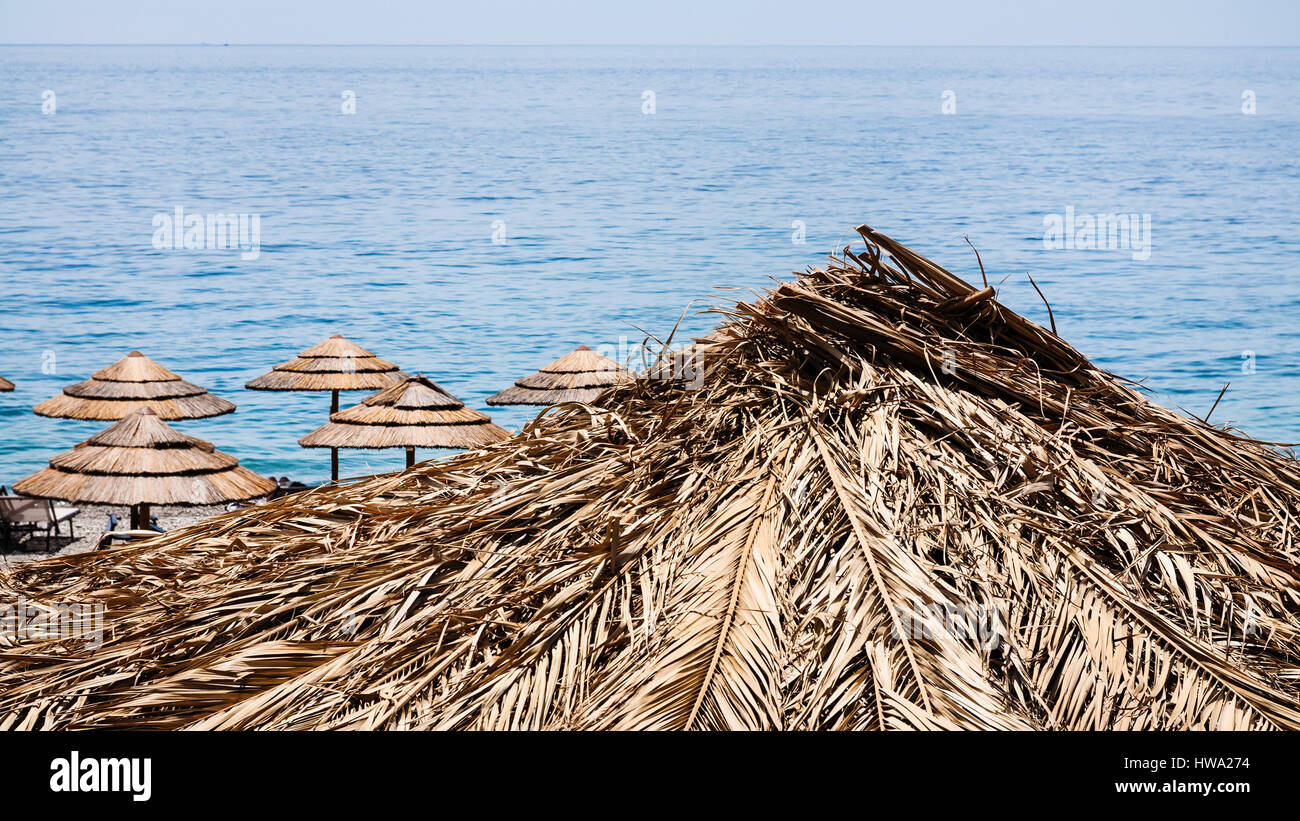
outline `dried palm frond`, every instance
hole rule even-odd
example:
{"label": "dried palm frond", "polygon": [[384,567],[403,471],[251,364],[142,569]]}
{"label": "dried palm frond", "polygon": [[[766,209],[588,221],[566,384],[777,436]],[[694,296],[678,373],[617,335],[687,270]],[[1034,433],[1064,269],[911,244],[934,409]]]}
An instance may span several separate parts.
{"label": "dried palm frond", "polygon": [[725,332],[692,352],[699,379],[640,379],[610,387],[597,408],[576,403],[548,409],[512,440],[398,474],[303,493],[131,546],[24,565],[0,578],[0,587],[35,602],[102,601],[110,632],[97,652],[66,640],[19,644],[0,657],[0,728],[154,728],[1155,729],[1300,727],[1300,466],[1293,456],[1154,405],[1054,335],[912,251],[863,226],[864,242],[751,303],[729,308]]}
{"label": "dried palm frond", "polygon": [[205,418],[233,412],[236,407],[233,403],[210,394],[203,388],[193,385],[138,351],[132,351],[116,363],[93,374],[90,379],[64,387],[62,393],[35,406],[34,411],[38,416],[107,421],[123,419],[143,408],[149,408],[162,418],[171,420]]}
{"label": "dried palm frond", "polygon": [[603,390],[630,377],[628,371],[617,362],[596,352],[584,344],[529,376],[517,380],[514,385],[488,398],[485,403],[492,406],[515,405],[549,405],[567,402],[592,402]]}

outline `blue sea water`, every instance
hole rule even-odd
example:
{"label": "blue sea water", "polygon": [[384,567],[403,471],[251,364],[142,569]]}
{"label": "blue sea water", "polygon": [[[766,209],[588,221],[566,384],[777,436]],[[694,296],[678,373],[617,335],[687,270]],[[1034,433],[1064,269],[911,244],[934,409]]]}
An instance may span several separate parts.
{"label": "blue sea water", "polygon": [[[1006,303],[1046,325],[1046,311],[1025,277],[1031,273],[1048,296],[1061,334],[1101,364],[1150,388],[1156,400],[1203,416],[1225,383],[1232,383],[1211,419],[1271,441],[1300,442],[1300,165],[1300,49],[249,47],[3,47],[0,56],[0,371],[18,387],[0,398],[0,483],[14,482],[105,425],[39,418],[30,407],[135,348],[240,407],[232,416],[176,423],[261,472],[317,481],[328,475],[328,454],[298,449],[296,439],[326,420],[328,395],[246,392],[243,383],[336,331],[409,370],[422,372],[508,428],[519,428],[537,409],[487,409],[482,399],[583,342],[609,350],[668,332],[685,310],[684,333],[698,335],[716,323],[702,308],[759,289],[845,244],[865,221],[972,280],[979,278],[967,234]],[[261,255],[154,248],[154,215],[184,210],[260,215]],[[1044,216],[1074,212],[1150,214],[1151,254],[1044,247]],[[343,452],[342,473],[360,475],[400,468],[401,452]],[[355,114],[343,114],[344,91],[355,94]],[[1255,114],[1242,113],[1245,91],[1254,92]],[[54,92],[54,111],[42,112],[44,92]]]}

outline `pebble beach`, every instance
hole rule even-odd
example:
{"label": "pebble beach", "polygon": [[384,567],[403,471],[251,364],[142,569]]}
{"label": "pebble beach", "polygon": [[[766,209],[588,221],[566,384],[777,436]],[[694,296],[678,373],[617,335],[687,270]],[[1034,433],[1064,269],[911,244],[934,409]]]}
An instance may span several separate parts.
{"label": "pebble beach", "polygon": [[[49,549],[43,534],[24,537],[19,543],[0,543],[0,571],[21,563],[91,551],[108,528],[109,514],[115,514],[119,520],[117,530],[127,530],[130,510],[126,506],[78,505],[79,513],[74,520],[74,538],[68,539],[66,524],[62,526],[64,535],[52,537]],[[151,513],[157,520],[159,526],[170,531],[202,521],[226,511],[223,505],[205,506],[156,506]]]}

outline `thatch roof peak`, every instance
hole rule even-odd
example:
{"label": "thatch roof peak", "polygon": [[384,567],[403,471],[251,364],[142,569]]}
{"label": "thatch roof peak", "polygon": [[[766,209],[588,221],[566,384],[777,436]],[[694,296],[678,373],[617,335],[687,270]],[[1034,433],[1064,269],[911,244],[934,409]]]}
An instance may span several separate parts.
{"label": "thatch roof peak", "polygon": [[91,378],[103,381],[128,382],[154,382],[179,381],[181,377],[138,351],[133,350],[113,364],[94,373]]}
{"label": "thatch roof peak", "polygon": [[359,404],[332,414],[329,422],[299,440],[300,447],[313,447],[376,449],[400,447],[439,448],[475,448],[501,441],[509,437],[508,432],[493,423],[488,415],[465,407],[464,403],[424,376],[417,374],[363,400]]}
{"label": "thatch roof peak", "polygon": [[401,382],[362,400],[363,404],[371,406],[388,406],[405,409],[449,409],[463,408],[465,404],[420,373]]}
{"label": "thatch roof peak", "polygon": [[270,372],[247,383],[246,388],[256,390],[298,391],[331,391],[376,390],[390,386],[406,378],[396,365],[380,358],[339,334],[335,334],[321,342],[303,351],[292,360],[275,365]]}
{"label": "thatch roof peak", "polygon": [[8,380],[0,376],[0,392],[8,392],[14,390],[14,384]]}
{"label": "thatch roof peak", "polygon": [[589,402],[607,388],[630,376],[629,371],[617,362],[584,345],[580,345],[572,351],[547,365],[535,373],[517,380],[513,386],[486,399],[488,405],[547,405],[570,401]]}
{"label": "thatch roof peak", "polygon": [[[695,350],[703,372],[698,382],[644,379],[614,385],[595,408],[574,403],[547,412],[509,442],[363,483],[322,489],[110,552],[19,566],[0,586],[37,602],[71,589],[119,603],[113,633],[92,657],[38,644],[0,658],[0,728],[132,728],[1193,729],[1300,729],[1300,465],[1293,457],[1153,404],[1058,337],[909,249],[864,226],[862,244],[726,313],[726,333]],[[159,597],[160,583],[186,591],[182,599]]]}
{"label": "thatch roof peak", "polygon": [[211,450],[211,444],[176,430],[162,421],[152,409],[147,407],[137,410],[87,439],[85,444],[118,447],[137,447],[201,446]]}
{"label": "thatch roof peak", "polygon": [[37,415],[61,418],[109,421],[125,418],[141,408],[150,408],[163,418],[173,420],[211,417],[233,412],[236,406],[231,402],[208,393],[205,389],[190,383],[137,350],[133,350],[111,365],[93,373],[90,379],[64,387],[60,394],[36,405],[33,410]]}
{"label": "thatch roof peak", "polygon": [[572,351],[540,369],[544,373],[576,373],[621,372],[625,370],[620,364],[584,345],[580,345]]}
{"label": "thatch roof peak", "polygon": [[334,334],[323,341],[303,351],[299,356],[305,358],[365,358],[374,357],[374,354],[362,347],[350,341],[340,334]]}

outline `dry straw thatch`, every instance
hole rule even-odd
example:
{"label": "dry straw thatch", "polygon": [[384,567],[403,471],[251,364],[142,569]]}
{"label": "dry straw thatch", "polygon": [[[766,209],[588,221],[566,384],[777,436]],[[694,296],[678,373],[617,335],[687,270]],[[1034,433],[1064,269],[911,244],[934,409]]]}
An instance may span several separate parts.
{"label": "dry straw thatch", "polygon": [[321,488],[130,547],[24,565],[0,579],[0,587],[37,601],[104,600],[112,630],[98,652],[69,640],[11,648],[0,660],[0,728],[749,728],[828,729],[961,728],[1300,728],[1300,464],[1291,456],[1155,405],[1047,331],[913,252],[863,226],[864,244],[728,313],[727,334],[696,350],[705,371],[696,391],[680,380],[642,379],[612,388],[597,409],[575,403],[547,411],[511,441],[352,486]]}
{"label": "dry straw thatch", "polygon": [[90,379],[66,386],[60,394],[35,406],[33,411],[40,416],[89,420],[112,421],[125,418],[141,408],[150,408],[161,418],[170,420],[205,418],[234,412],[236,405],[211,394],[203,388],[193,385],[138,351],[132,351],[112,365],[94,373]]}
{"label": "dry straw thatch", "polygon": [[580,345],[576,349],[531,375],[517,380],[514,385],[488,398],[485,403],[493,406],[516,405],[550,405],[565,402],[592,402],[603,390],[628,378],[628,371],[615,361],[594,351],[586,345]]}
{"label": "dry straw thatch", "polygon": [[274,366],[271,371],[247,383],[245,387],[249,389],[279,391],[331,391],[380,390],[407,378],[396,366],[378,357],[336,333],[322,342],[304,351],[293,359]]}
{"label": "dry straw thatch", "polygon": [[475,448],[508,439],[509,433],[493,423],[488,415],[470,409],[427,378],[417,375],[365,399],[359,404],[330,415],[332,420],[299,440],[301,447],[379,449],[400,447],[415,448]]}
{"label": "dry straw thatch", "polygon": [[13,485],[16,492],[24,495],[82,503],[137,506],[141,504],[204,505],[246,500],[267,494],[276,484],[238,465],[235,458],[217,450],[209,443],[182,433],[165,424],[150,408],[143,408],[93,436],[72,450],[51,458],[49,466]]}
{"label": "dry straw thatch", "polygon": [[8,380],[0,376],[0,392],[12,392],[14,389],[14,384]]}

